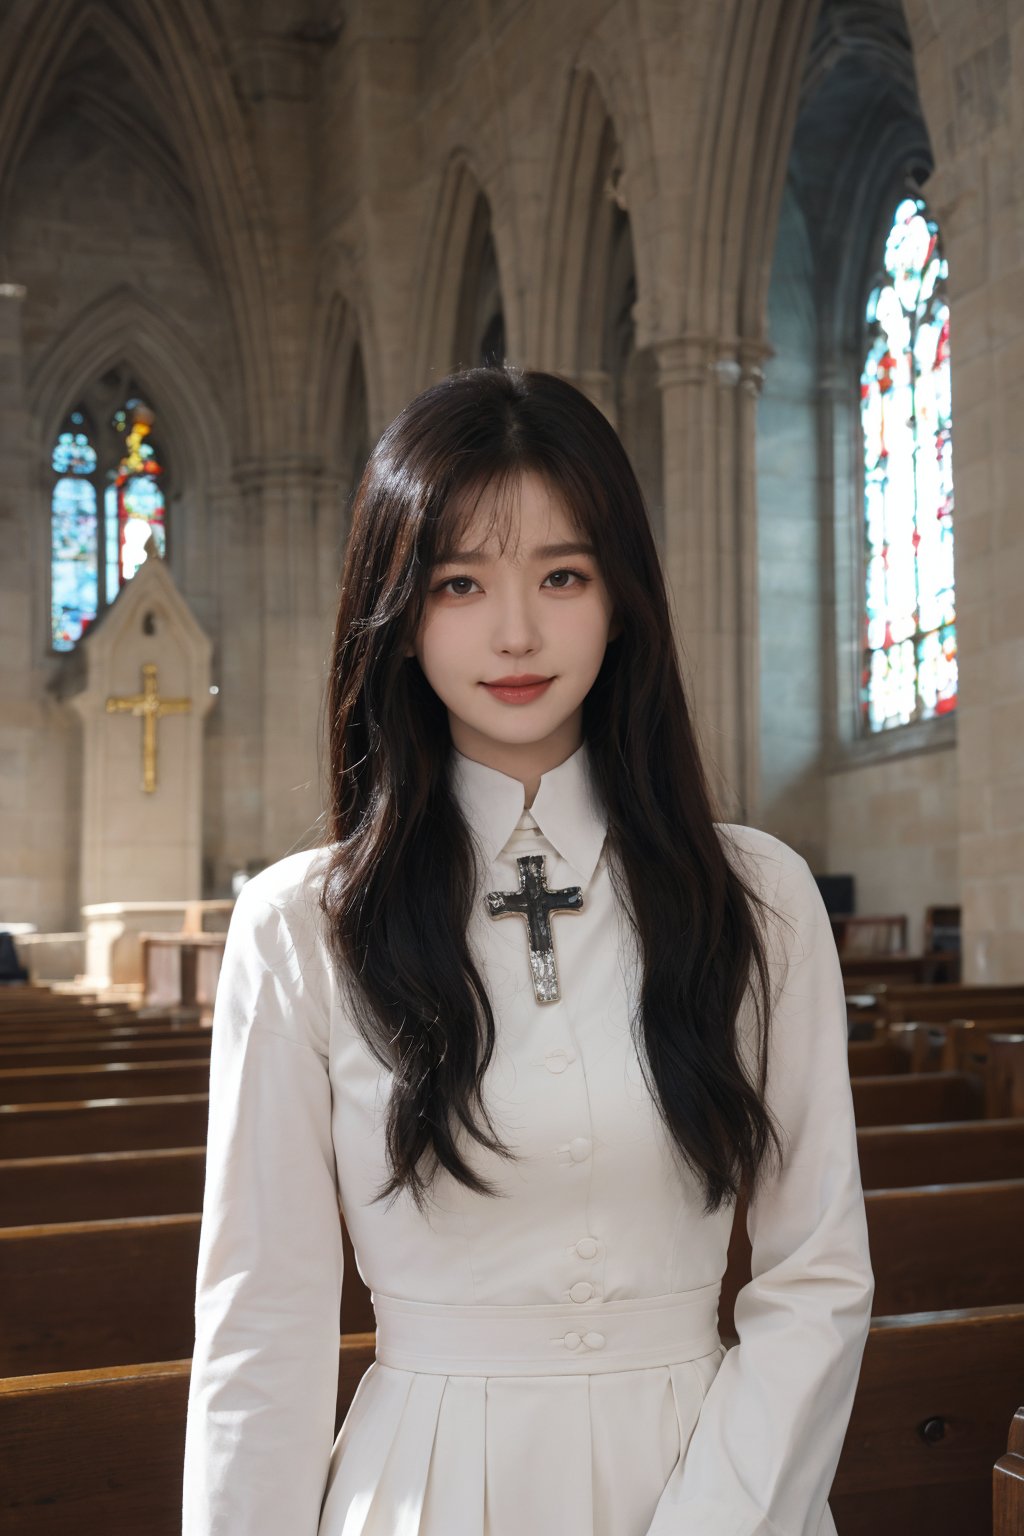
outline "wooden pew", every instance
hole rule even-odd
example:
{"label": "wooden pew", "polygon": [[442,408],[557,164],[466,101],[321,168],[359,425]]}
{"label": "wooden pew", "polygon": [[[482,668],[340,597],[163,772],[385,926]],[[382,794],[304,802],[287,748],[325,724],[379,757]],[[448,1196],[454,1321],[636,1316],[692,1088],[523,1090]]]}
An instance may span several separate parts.
{"label": "wooden pew", "polygon": [[896,1045],[907,1059],[911,1071],[941,1070],[946,1071],[977,1070],[977,1063],[984,1060],[987,1050],[987,1037],[995,1033],[1019,1033],[1022,1025],[1013,1020],[1001,1017],[986,1019],[953,1019],[936,1023],[928,1021],[902,1021],[885,1027],[870,1044],[877,1047],[885,1044]]}
{"label": "wooden pew", "polygon": [[161,1097],[117,1098],[96,1101],[0,1106],[0,1159],[205,1145],[208,1127],[208,1092]]}
{"label": "wooden pew", "polygon": [[148,1062],[137,1064],[117,1062],[86,1066],[52,1066],[20,1069],[0,1068],[0,1105],[35,1104],[76,1100],[147,1097],[200,1093],[209,1089],[210,1064],[208,1055],[203,1058]]}
{"label": "wooden pew", "polygon": [[1024,1304],[876,1318],[869,1333],[853,1410],[829,1500],[841,1536],[985,1536],[992,1528],[992,1467],[1006,1442],[1006,1427],[1021,1397],[1021,1361],[1024,1357]]}
{"label": "wooden pew", "polygon": [[884,1074],[853,1079],[851,1084],[857,1126],[944,1122],[982,1118],[984,1110],[984,1088],[981,1079],[969,1073],[947,1072]]}
{"label": "wooden pew", "polygon": [[1024,1178],[889,1190],[868,1190],[865,1195],[870,1245],[877,1286],[872,1309],[876,1315],[1004,1304],[1024,1297]]}
{"label": "wooden pew", "polygon": [[1002,1018],[1024,1018],[1024,984],[980,985],[965,983],[942,983],[934,985],[887,985],[878,998],[887,1023],[903,1021],[921,1021],[939,1023],[953,1019],[997,1017]]}
{"label": "wooden pew", "polygon": [[175,1034],[155,1034],[149,1038],[132,1038],[120,1041],[59,1042],[46,1044],[20,1043],[13,1045],[0,1044],[0,1067],[7,1069],[20,1069],[45,1066],[99,1065],[111,1062],[133,1062],[208,1058],[212,1037],[209,1030],[190,1030]]}
{"label": "wooden pew", "polygon": [[881,1037],[875,1040],[851,1042],[848,1046],[848,1064],[851,1078],[873,1075],[890,1075],[909,1072],[911,1065],[910,1051],[903,1047],[894,1039]]}
{"label": "wooden pew", "polygon": [[[1013,1303],[1024,1288],[1024,1178],[951,1185],[932,1185],[902,1189],[865,1190],[865,1202],[871,1258],[876,1281],[873,1316]],[[751,1249],[746,1227],[746,1199],[737,1202],[719,1304],[719,1326],[722,1333],[734,1334],[734,1309],[737,1293],[751,1277]]]}
{"label": "wooden pew", "polygon": [[[0,1376],[14,1376],[182,1358],[191,1354],[194,1340],[194,1305],[201,1216],[186,1214],[0,1229],[0,1293],[4,1298],[4,1319],[0,1337]],[[342,1222],[345,1263],[341,1316],[344,1331],[364,1331],[375,1326],[370,1294],[358,1273],[350,1240]]]}
{"label": "wooden pew", "polygon": [[0,1162],[0,1221],[5,1226],[30,1226],[54,1223],[120,1219],[139,1216],[198,1213],[203,1207],[206,1155],[204,1145],[137,1152],[98,1153],[8,1160]]}
{"label": "wooden pew", "polygon": [[[5,1296],[5,1325],[0,1341],[0,1374],[22,1374],[180,1356],[192,1326],[192,1306],[201,1216],[192,1213],[0,1229],[0,1290]],[[868,1192],[865,1197],[872,1257],[876,1275],[876,1314],[1009,1303],[1019,1294],[1024,1263],[1024,1179]],[[735,1295],[751,1272],[744,1208],[742,1218],[735,1221],[720,1305],[720,1328],[731,1333]],[[349,1253],[345,1283],[356,1307],[368,1305],[368,1296]]]}
{"label": "wooden pew", "polygon": [[953,985],[959,982],[961,971],[961,958],[959,954],[947,953],[910,955],[839,955],[843,978],[855,990],[868,990],[877,986],[898,985]]}
{"label": "wooden pew", "polygon": [[[204,1145],[149,1150],[13,1159],[0,1162],[0,1220],[5,1225],[25,1225],[197,1212],[201,1210],[205,1173]],[[857,1135],[862,1179],[867,1189],[890,1189],[932,1184],[954,1184],[1014,1178],[1024,1169],[1024,1118],[928,1125],[859,1128]]]}
{"label": "wooden pew", "polygon": [[986,1079],[987,1095],[986,1107],[988,1115],[1024,1116],[1024,1033],[1011,1035],[990,1034],[987,1040],[988,1054]]}
{"label": "wooden pew", "polygon": [[[7,1452],[0,1462],[0,1525],[6,1536],[67,1536],[72,1530],[87,1536],[180,1536],[185,1427],[191,1359],[79,1372],[29,1376],[0,1381],[0,1441]],[[363,1376],[374,1361],[375,1334],[363,1331],[340,1338],[336,1433]]]}
{"label": "wooden pew", "polygon": [[[857,1396],[829,1500],[842,1536],[973,1536],[991,1530],[992,1467],[1006,1443],[1006,1427],[1019,1400],[1019,1361],[1024,1353],[1024,1305],[875,1320],[867,1342]],[[0,1463],[0,1523],[6,1536],[65,1536],[71,1530],[117,1536],[180,1536],[182,1471],[190,1360],[0,1380],[0,1440],[11,1452]],[[374,1355],[374,1335],[370,1332],[341,1338],[335,1434]]]}
{"label": "wooden pew", "polygon": [[1011,1423],[1006,1454],[1000,1457],[993,1469],[993,1536],[1021,1536],[1024,1531],[1024,1407],[1017,1410]]}
{"label": "wooden pew", "polygon": [[112,1003],[108,1004],[89,1004],[71,1007],[63,1006],[8,1008],[0,1010],[0,1033],[17,1028],[29,1028],[42,1031],[58,1025],[67,1027],[76,1025],[93,1026],[129,1021],[135,1016],[135,1009],[125,1004]]}
{"label": "wooden pew", "polygon": [[862,1183],[866,1189],[888,1189],[933,1184],[952,1184],[1019,1177],[1024,1169],[1024,1118],[1002,1118],[941,1124],[859,1127],[857,1137]]}
{"label": "wooden pew", "polygon": [[[158,1022],[134,1023],[118,1026],[97,1026],[87,1029],[77,1028],[54,1028],[41,1032],[33,1030],[20,1030],[0,1035],[0,1050],[22,1047],[60,1046],[75,1047],[91,1045],[105,1046],[131,1042],[148,1043],[169,1037],[185,1037],[197,1027],[193,1019],[183,1019],[179,1024]],[[209,1030],[203,1030],[208,1038],[213,1038]]]}

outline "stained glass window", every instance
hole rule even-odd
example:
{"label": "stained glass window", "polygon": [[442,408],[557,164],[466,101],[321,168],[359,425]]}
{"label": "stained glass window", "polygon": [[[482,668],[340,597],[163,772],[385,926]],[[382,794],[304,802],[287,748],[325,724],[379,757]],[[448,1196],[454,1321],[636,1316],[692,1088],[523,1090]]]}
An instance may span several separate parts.
{"label": "stained glass window", "polygon": [[121,586],[133,576],[146,557],[145,544],[152,532],[157,553],[166,554],[166,514],[163,461],[152,440],[154,412],[133,393],[97,433],[91,426],[82,407],[71,412],[56,440],[51,459],[54,476],[51,498],[51,630],[54,650],[70,651],[101,610],[113,602]]}
{"label": "stained glass window", "polygon": [[81,412],[73,412],[52,450],[52,467],[55,473],[51,503],[51,550],[52,634],[54,649],[70,650],[97,613],[98,537],[97,495],[94,481],[97,459]]}
{"label": "stained glass window", "polygon": [[884,273],[873,289],[867,307],[868,345],[861,380],[861,419],[864,449],[865,602],[861,694],[862,724],[868,733],[948,714],[957,706],[957,675],[953,535],[949,313],[946,297],[947,264],[942,254],[938,227],[921,198],[906,198],[897,207],[885,246]]}
{"label": "stained glass window", "polygon": [[116,591],[111,591],[110,572],[114,575],[118,586],[131,578],[146,558],[144,547],[152,531],[157,552],[164,556],[166,541],[164,497],[160,482],[163,471],[150,436],[154,419],[153,412],[140,400],[132,400],[115,413],[113,425],[123,440],[123,452],[107,494],[106,514],[112,535],[116,526],[117,558],[112,560],[108,542],[108,577],[107,600],[112,601]]}

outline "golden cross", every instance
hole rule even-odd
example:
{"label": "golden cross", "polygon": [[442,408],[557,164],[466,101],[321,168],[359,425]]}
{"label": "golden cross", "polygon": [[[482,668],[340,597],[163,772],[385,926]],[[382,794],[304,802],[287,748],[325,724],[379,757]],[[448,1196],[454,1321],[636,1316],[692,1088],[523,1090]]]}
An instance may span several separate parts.
{"label": "golden cross", "polygon": [[191,700],[186,698],[162,699],[158,696],[156,663],[146,663],[142,665],[143,691],[138,695],[120,697],[112,696],[106,699],[106,713],[126,712],[143,719],[143,792],[154,793],[157,783],[157,745],[156,724],[158,719],[170,714],[182,714],[191,712]]}

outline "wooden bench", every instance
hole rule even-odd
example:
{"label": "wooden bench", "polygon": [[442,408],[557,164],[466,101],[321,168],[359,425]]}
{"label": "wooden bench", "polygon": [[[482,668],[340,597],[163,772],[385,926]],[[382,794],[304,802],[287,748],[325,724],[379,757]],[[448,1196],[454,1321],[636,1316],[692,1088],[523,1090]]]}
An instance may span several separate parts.
{"label": "wooden bench", "polygon": [[983,1536],[992,1530],[992,1468],[1006,1443],[1006,1427],[1020,1401],[1024,1335],[1024,1304],[1010,1307],[985,1307],[873,1319],[866,1346],[853,1410],[829,1500],[841,1536]]}
{"label": "wooden bench", "polygon": [[1003,1118],[938,1124],[860,1127],[857,1132],[861,1178],[865,1189],[887,1189],[933,1184],[950,1184],[1019,1177],[1024,1167],[1024,1118]]}
{"label": "wooden bench", "polygon": [[1018,1408],[1011,1423],[1006,1453],[997,1461],[993,1470],[993,1536],[1020,1536],[1024,1531],[1024,1408]]}
{"label": "wooden bench", "polygon": [[931,1072],[882,1075],[853,1079],[851,1085],[857,1126],[870,1126],[915,1123],[930,1123],[983,1118],[985,1098],[982,1080],[972,1074],[955,1072]]}
{"label": "wooden bench", "polygon": [[137,1216],[199,1213],[203,1205],[206,1157],[204,1145],[137,1152],[110,1152],[7,1160],[0,1163],[0,1221],[5,1226],[31,1226],[53,1223],[120,1219]]}
{"label": "wooden bench", "polygon": [[205,1092],[209,1087],[210,1064],[207,1058],[149,1062],[137,1064],[118,1062],[87,1066],[52,1066],[21,1069],[0,1068],[0,1105],[44,1103],[59,1101],[163,1096]]}
{"label": "wooden bench", "polygon": [[[205,1133],[196,1145],[145,1151],[121,1151],[8,1159],[0,1163],[0,1218],[7,1226],[201,1211],[205,1171]],[[861,1177],[866,1189],[890,1189],[932,1184],[953,1184],[1013,1178],[1024,1168],[1024,1119],[1020,1118],[898,1126],[860,1127],[857,1132]]]}
{"label": "wooden bench", "polygon": [[205,1145],[208,1127],[208,1092],[164,1097],[146,1097],[58,1103],[0,1106],[0,1159]]}
{"label": "wooden bench", "polygon": [[[71,1048],[89,1045],[110,1046],[135,1041],[145,1043],[171,1036],[184,1035],[194,1031],[197,1026],[193,1016],[183,1016],[181,1023],[133,1022],[116,1026],[96,1026],[92,1028],[55,1028],[44,1031],[20,1030],[0,1035],[0,1051],[18,1047],[67,1046]],[[204,1028],[204,1033],[211,1038],[210,1031]]]}
{"label": "wooden bench", "polygon": [[895,1040],[881,1037],[875,1040],[851,1042],[848,1046],[848,1063],[851,1078],[874,1075],[891,1075],[908,1072],[911,1068],[911,1053]]}
{"label": "wooden bench", "polygon": [[0,1044],[0,1067],[13,1070],[40,1066],[78,1066],[98,1065],[110,1062],[136,1062],[209,1057],[212,1036],[210,1030],[188,1030],[176,1034],[156,1033],[149,1037],[131,1038],[117,1042],[103,1041],[73,1042]]}
{"label": "wooden bench", "polygon": [[[4,1298],[4,1318],[0,1338],[0,1377],[182,1358],[191,1354],[194,1338],[194,1308],[201,1216],[184,1214],[0,1229],[0,1293]],[[364,1331],[376,1325],[369,1292],[358,1273],[350,1241],[342,1223],[345,1263],[341,1316],[343,1331]]]}
{"label": "wooden bench", "polygon": [[[1006,1444],[1006,1427],[1020,1398],[1019,1360],[1024,1356],[1024,1305],[875,1320],[867,1341],[856,1400],[829,1499],[841,1536],[974,1536],[991,1530],[993,1467]],[[182,1475],[190,1360],[0,1380],[0,1441],[9,1452],[0,1463],[0,1523],[6,1536],[65,1536],[71,1530],[117,1536],[180,1536]],[[373,1333],[341,1338],[335,1434],[374,1355]]]}
{"label": "wooden bench", "polygon": [[[871,1259],[876,1281],[873,1315],[1009,1304],[1021,1293],[1024,1270],[1024,1178],[864,1192]],[[733,1333],[735,1297],[751,1277],[751,1250],[746,1224],[747,1201],[739,1200],[736,1207],[719,1305],[719,1331]]]}
{"label": "wooden bench", "polygon": [[994,985],[977,985],[965,983],[942,983],[935,985],[888,985],[880,994],[878,1000],[887,1023],[903,1021],[922,1021],[939,1023],[954,1019],[995,1017],[1024,1018],[1024,984]]}
{"label": "wooden bench", "polygon": [[[67,1536],[70,1531],[111,1536],[180,1536],[185,1430],[191,1359],[79,1372],[36,1375],[0,1381],[0,1440],[6,1451],[0,1462],[0,1524],[5,1536]],[[335,1434],[348,1410],[360,1380],[374,1360],[375,1334],[365,1332],[341,1337]]]}

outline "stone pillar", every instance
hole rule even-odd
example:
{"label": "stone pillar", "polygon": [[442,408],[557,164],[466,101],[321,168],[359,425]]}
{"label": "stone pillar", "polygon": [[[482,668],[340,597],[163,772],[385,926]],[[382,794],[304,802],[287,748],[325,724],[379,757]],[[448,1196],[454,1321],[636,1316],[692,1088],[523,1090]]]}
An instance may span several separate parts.
{"label": "stone pillar", "polygon": [[220,690],[204,736],[204,890],[207,895],[230,895],[233,872],[261,859],[263,815],[263,682],[258,660],[262,653],[263,621],[260,598],[263,566],[259,506],[248,505],[238,484],[230,481],[211,488],[206,494],[220,598],[211,626],[215,643],[213,681]]}
{"label": "stone pillar", "polygon": [[69,763],[73,770],[75,743],[73,723],[46,690],[49,670],[48,505],[36,460],[38,447],[26,407],[21,319],[27,290],[19,283],[0,282],[0,633],[0,754],[6,767],[0,781],[0,823],[3,852],[0,861],[0,919],[31,921],[42,929],[65,929],[71,920],[71,880],[74,858],[67,820]]}
{"label": "stone pillar", "polygon": [[682,652],[683,672],[712,788],[723,818],[745,822],[755,818],[758,798],[759,726],[758,702],[757,549],[754,436],[763,347],[755,342],[721,342],[692,334],[654,344],[662,402],[664,456],[665,570]]}
{"label": "stone pillar", "polygon": [[319,464],[291,458],[251,464],[239,471],[242,493],[254,526],[262,527],[262,575],[260,595],[263,613],[261,684],[262,724],[261,776],[262,806],[261,844],[257,855],[269,863],[320,838],[321,794],[319,756],[321,717],[327,660],[320,602],[315,509],[318,498]]}

